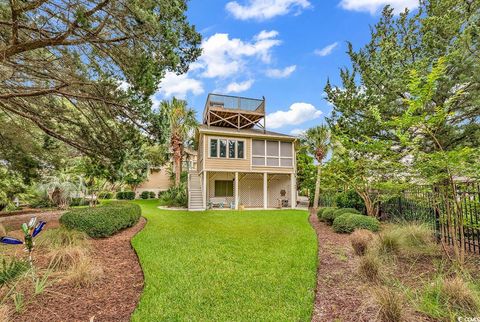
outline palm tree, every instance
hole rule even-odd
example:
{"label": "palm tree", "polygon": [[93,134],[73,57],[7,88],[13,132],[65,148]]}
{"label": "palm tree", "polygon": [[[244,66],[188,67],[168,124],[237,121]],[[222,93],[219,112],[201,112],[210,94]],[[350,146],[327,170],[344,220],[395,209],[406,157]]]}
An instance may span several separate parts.
{"label": "palm tree", "polygon": [[307,130],[302,137],[302,142],[306,147],[309,153],[313,155],[318,162],[317,167],[317,174],[315,188],[313,210],[315,214],[318,206],[319,199],[320,187],[320,180],[322,167],[322,163],[331,148],[332,143],[331,140],[331,133],[329,128],[325,125],[321,125],[314,127]]}
{"label": "palm tree", "polygon": [[162,101],[160,106],[162,115],[165,115],[168,122],[169,137],[170,145],[172,150],[175,172],[175,185],[177,188],[180,184],[180,181],[182,169],[182,162],[184,151],[184,144],[193,130],[197,125],[196,115],[194,110],[187,107],[186,101],[177,99],[175,97],[170,101]]}

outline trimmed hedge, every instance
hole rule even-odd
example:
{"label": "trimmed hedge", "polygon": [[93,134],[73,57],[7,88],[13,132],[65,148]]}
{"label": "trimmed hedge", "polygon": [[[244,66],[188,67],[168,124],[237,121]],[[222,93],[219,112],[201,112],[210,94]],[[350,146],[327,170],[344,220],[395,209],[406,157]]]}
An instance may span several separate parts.
{"label": "trimmed hedge", "polygon": [[356,209],[350,208],[342,208],[338,209],[333,207],[333,211],[331,210],[324,212],[322,218],[327,224],[332,225],[334,220],[339,216],[344,214],[346,213],[350,213],[361,214]]}
{"label": "trimmed hedge", "polygon": [[330,225],[332,224],[334,219],[335,219],[334,214],[334,212],[338,209],[336,208],[330,208],[325,210],[324,210],[322,214],[322,221],[323,221]]}
{"label": "trimmed hedge", "polygon": [[141,209],[139,205],[122,202],[112,202],[103,206],[91,208],[74,209],[61,216],[59,220],[61,224],[70,229],[75,229],[84,232],[93,238],[107,237],[113,235],[121,230],[135,225],[138,221],[141,215]]}
{"label": "trimmed hedge", "polygon": [[150,191],[143,191],[142,193],[141,191],[140,198],[143,199],[149,199],[150,197]]}
{"label": "trimmed hedge", "polygon": [[113,197],[113,193],[109,192],[100,192],[98,196],[99,199],[112,199]]}
{"label": "trimmed hedge", "polygon": [[134,200],[135,198],[135,192],[133,191],[118,191],[116,195],[116,199],[121,200]]}
{"label": "trimmed hedge", "polygon": [[361,212],[354,208],[341,208],[336,210],[335,211],[335,216],[337,217],[346,213],[355,214],[361,214]]}
{"label": "trimmed hedge", "polygon": [[374,232],[378,231],[380,227],[380,223],[376,218],[352,213],[347,213],[339,216],[333,221],[333,230],[338,233],[350,233],[357,229],[366,229]]}
{"label": "trimmed hedge", "polygon": [[323,207],[321,208],[317,211],[317,216],[320,221],[324,221],[323,216],[325,212],[326,211],[330,211],[338,209],[335,207]]}

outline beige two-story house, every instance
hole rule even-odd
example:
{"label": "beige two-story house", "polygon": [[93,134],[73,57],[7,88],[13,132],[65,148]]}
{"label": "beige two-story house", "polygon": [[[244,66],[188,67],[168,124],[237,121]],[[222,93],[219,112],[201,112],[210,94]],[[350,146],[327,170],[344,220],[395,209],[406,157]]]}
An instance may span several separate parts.
{"label": "beige two-story house", "polygon": [[[136,197],[138,199],[143,191],[153,191],[158,197],[159,193],[166,191],[174,185],[172,177],[175,170],[175,167],[171,159],[168,163],[162,166],[156,167],[153,166],[149,167],[146,180],[135,189]],[[184,154],[184,158],[182,162],[182,171],[189,171],[197,168],[197,152],[193,150],[189,149],[185,149]]]}
{"label": "beige two-story house", "polygon": [[296,176],[295,137],[266,130],[265,99],[256,99],[214,94],[209,94],[206,103],[203,116],[203,122],[196,131],[196,137],[198,141],[197,162],[197,169],[189,172],[189,210],[199,210],[211,208],[263,208],[296,207]]}

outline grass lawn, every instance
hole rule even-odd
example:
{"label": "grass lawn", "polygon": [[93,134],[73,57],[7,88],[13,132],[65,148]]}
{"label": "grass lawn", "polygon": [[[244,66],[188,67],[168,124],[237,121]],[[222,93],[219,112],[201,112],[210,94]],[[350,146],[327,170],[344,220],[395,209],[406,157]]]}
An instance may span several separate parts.
{"label": "grass lawn", "polygon": [[313,307],[317,260],[317,248],[315,232],[309,224],[307,212],[299,210],[263,211],[210,211],[204,212],[166,211],[158,209],[156,200],[141,200],[136,202],[142,206],[142,213],[148,220],[146,227],[133,239],[132,243],[138,254],[145,276],[145,287],[139,304],[132,317],[132,321],[182,321],[186,320],[205,321],[309,321]]}

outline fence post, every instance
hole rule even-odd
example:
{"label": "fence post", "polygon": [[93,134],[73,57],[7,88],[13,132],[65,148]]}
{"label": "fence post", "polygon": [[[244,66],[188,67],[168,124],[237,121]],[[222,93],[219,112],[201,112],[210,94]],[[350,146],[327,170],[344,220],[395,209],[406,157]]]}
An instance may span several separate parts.
{"label": "fence post", "polygon": [[434,185],[433,188],[432,205],[433,205],[435,220],[435,233],[437,242],[440,242],[441,240],[441,236],[440,217],[439,207],[437,207],[435,203],[436,201],[436,196],[438,192],[438,187]]}
{"label": "fence post", "polygon": [[403,217],[404,219],[403,207],[402,200],[405,192],[403,191],[402,190],[401,194],[398,199],[399,209],[399,213],[402,219]]}

